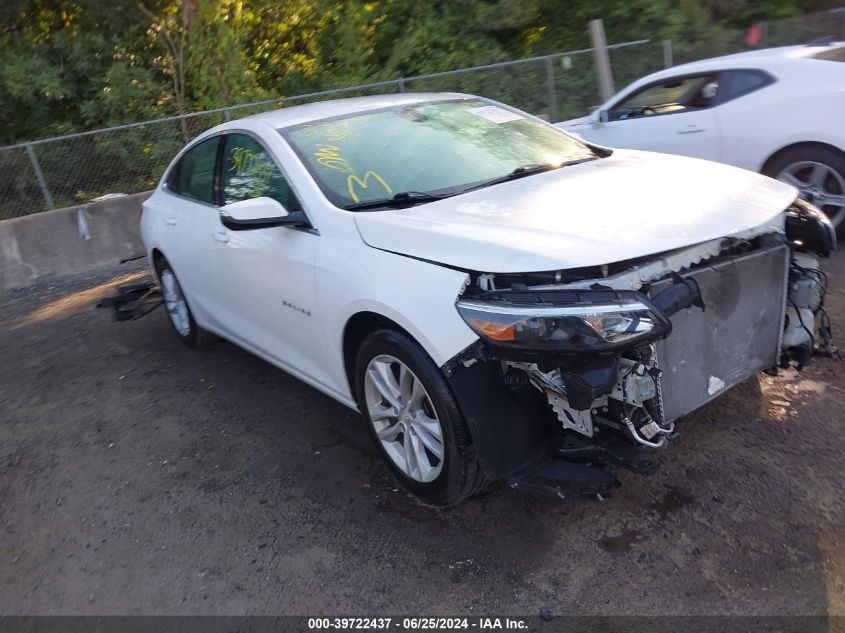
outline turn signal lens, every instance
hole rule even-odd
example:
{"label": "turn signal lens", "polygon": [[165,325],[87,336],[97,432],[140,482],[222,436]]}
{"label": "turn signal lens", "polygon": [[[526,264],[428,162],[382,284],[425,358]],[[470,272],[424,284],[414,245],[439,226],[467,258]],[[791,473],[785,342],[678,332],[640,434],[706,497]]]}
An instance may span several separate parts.
{"label": "turn signal lens", "polygon": [[472,318],[472,326],[476,331],[493,340],[500,341],[514,341],[516,338],[516,332],[514,324],[498,322],[479,318]]}

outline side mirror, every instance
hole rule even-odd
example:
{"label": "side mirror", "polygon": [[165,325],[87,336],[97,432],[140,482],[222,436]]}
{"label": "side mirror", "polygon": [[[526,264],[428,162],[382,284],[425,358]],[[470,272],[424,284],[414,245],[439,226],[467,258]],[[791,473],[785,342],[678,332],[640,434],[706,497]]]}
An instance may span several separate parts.
{"label": "side mirror", "polygon": [[307,218],[303,212],[289,213],[282,204],[276,200],[268,197],[259,197],[231,203],[220,208],[221,222],[228,228],[232,230],[250,230],[268,228],[280,226],[308,226]]}
{"label": "side mirror", "polygon": [[596,111],[594,119],[594,123],[599,124],[607,123],[609,120],[609,114],[607,110],[603,109],[600,109]]}

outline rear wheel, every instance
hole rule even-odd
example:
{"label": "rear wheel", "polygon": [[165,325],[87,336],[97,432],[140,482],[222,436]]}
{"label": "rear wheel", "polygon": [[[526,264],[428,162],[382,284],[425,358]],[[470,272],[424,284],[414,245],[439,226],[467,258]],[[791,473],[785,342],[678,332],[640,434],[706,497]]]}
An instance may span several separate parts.
{"label": "rear wheel", "polygon": [[197,325],[178,280],[166,259],[162,257],[156,263],[155,268],[165,307],[173,327],[180,339],[190,347],[195,348],[206,344],[212,340],[212,335]]}
{"label": "rear wheel", "polygon": [[483,488],[488,482],[480,467],[468,429],[449,386],[439,369],[417,343],[404,334],[394,330],[384,329],[372,333],[364,339],[358,351],[355,368],[356,388],[359,405],[367,421],[373,441],[394,474],[408,489],[424,501],[436,505],[454,504]]}
{"label": "rear wheel", "polygon": [[764,170],[765,174],[792,185],[798,189],[800,197],[821,209],[828,215],[840,234],[845,224],[845,155],[829,147],[808,145],[787,150],[770,162]]}

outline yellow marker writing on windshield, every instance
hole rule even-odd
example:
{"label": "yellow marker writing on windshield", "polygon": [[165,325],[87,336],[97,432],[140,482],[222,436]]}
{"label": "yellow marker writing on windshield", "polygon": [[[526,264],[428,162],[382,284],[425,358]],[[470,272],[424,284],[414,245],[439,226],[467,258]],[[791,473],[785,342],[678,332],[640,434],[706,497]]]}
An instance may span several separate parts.
{"label": "yellow marker writing on windshield", "polygon": [[326,135],[329,140],[334,141],[342,140],[356,133],[357,129],[353,126],[349,120],[345,120],[338,123],[331,125],[327,128],[327,133]]}
{"label": "yellow marker writing on windshield", "polygon": [[377,173],[373,171],[367,171],[362,178],[358,178],[355,174],[350,174],[347,181],[348,185],[348,191],[352,199],[356,202],[360,202],[360,197],[355,189],[368,189],[370,179],[374,180],[384,188],[388,194],[393,194],[392,190],[383,178]]}
{"label": "yellow marker writing on windshield", "polygon": [[347,160],[340,155],[340,148],[334,145],[318,144],[314,156],[317,162],[325,167],[350,174],[354,171]]}

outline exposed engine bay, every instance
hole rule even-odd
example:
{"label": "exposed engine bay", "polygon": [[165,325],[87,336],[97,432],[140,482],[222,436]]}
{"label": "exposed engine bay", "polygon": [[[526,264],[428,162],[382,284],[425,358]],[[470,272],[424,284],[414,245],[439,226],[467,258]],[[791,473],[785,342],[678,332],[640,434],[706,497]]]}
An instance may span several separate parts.
{"label": "exposed engine bay", "polygon": [[762,371],[772,373],[787,367],[803,368],[814,357],[837,354],[824,305],[827,283],[817,258],[829,256],[837,242],[831,227],[814,207],[797,200],[782,216],[782,223],[653,257],[582,270],[524,274],[473,274],[456,307],[482,340],[444,366],[466,416],[484,468],[494,477],[507,479],[517,487],[565,496],[604,497],[620,484],[603,466],[614,463],[643,474],[658,467],[652,451],[663,447],[678,435],[676,421],[735,385]]}

